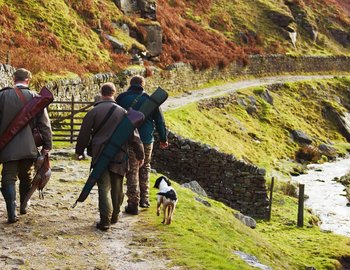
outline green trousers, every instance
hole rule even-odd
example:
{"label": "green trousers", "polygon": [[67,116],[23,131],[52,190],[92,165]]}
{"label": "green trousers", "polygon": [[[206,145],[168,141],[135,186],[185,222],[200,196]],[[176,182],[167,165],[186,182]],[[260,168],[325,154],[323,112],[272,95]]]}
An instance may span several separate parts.
{"label": "green trousers", "polygon": [[120,212],[120,208],[123,202],[123,176],[112,172],[107,169],[104,172],[98,182],[99,205],[99,209],[101,221],[101,223],[106,224],[110,223],[111,218],[118,216],[119,212]]}

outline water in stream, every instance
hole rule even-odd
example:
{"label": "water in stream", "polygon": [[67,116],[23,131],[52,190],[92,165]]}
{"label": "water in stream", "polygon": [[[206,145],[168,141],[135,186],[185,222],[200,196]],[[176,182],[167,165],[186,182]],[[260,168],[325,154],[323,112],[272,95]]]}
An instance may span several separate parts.
{"label": "water in stream", "polygon": [[348,201],[345,196],[346,192],[344,191],[345,187],[341,184],[334,181],[335,176],[339,178],[350,171],[350,158],[348,158],[329,163],[319,164],[315,164],[308,166],[309,170],[307,174],[293,177],[293,179],[299,183],[305,184],[305,193],[309,198],[305,202],[305,206],[313,210],[314,213],[318,215],[322,222],[320,229],[332,231],[332,232],[350,237],[350,207],[347,205]]}

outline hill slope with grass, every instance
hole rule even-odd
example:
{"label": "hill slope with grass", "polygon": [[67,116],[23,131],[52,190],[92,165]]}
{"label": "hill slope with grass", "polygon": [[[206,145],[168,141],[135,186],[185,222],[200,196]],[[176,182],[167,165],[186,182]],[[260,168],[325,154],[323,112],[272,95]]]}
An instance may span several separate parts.
{"label": "hill slope with grass", "polygon": [[[94,73],[111,71],[115,72],[131,64],[131,60],[136,54],[142,57],[145,65],[156,65],[163,67],[172,63],[182,61],[191,64],[194,68],[202,69],[214,66],[222,67],[235,60],[245,61],[247,55],[279,53],[284,54],[316,54],[329,55],[350,54],[350,35],[349,0],[277,0],[240,1],[196,0],[192,1],[174,0],[139,0],[142,5],[156,6],[156,18],[148,18],[138,9],[128,14],[116,5],[124,1],[97,0],[50,0],[46,1],[36,0],[15,1],[11,0],[0,0],[0,61],[9,63],[16,67],[23,66],[36,73],[43,73],[67,75],[71,73],[82,75],[88,73]],[[153,26],[161,28],[162,36],[161,41],[162,50],[158,58],[147,57],[147,37],[146,26]],[[291,36],[296,36],[296,43],[292,45]],[[117,49],[116,44],[122,47]]]}
{"label": "hill slope with grass", "polygon": [[[341,78],[270,85],[240,90],[232,94],[219,98],[215,98],[196,103],[190,104],[175,110],[170,110],[165,113],[168,125],[170,129],[181,136],[205,143],[217,148],[221,151],[232,154],[239,158],[267,169],[269,175],[282,171],[287,174],[295,170],[298,171],[300,164],[296,162],[298,152],[303,149],[292,137],[292,130],[300,130],[313,140],[310,150],[316,148],[322,144],[331,145],[340,156],[345,155],[350,148],[349,144],[334,121],[325,115],[327,106],[334,108],[339,114],[343,114],[349,107],[348,91],[350,83],[349,78],[343,77]],[[319,159],[327,160],[326,156],[319,155]]]}
{"label": "hill slope with grass", "polygon": [[[326,107],[332,106],[339,114],[346,112],[349,107],[348,93],[350,82],[349,78],[340,78],[271,85],[240,90],[235,93],[221,97],[190,104],[184,107],[164,112],[170,129],[181,136],[208,144],[224,152],[233,154],[237,157],[251,162],[267,169],[268,178],[272,175],[277,176],[272,211],[272,221],[258,221],[256,230],[251,229],[242,225],[233,215],[235,211],[217,202],[201,197],[210,202],[211,208],[194,199],[199,196],[175,184],[175,188],[179,191],[180,200],[174,222],[170,229],[155,223],[151,213],[147,213],[147,223],[141,225],[149,233],[155,230],[165,231],[161,236],[166,245],[171,244],[175,251],[170,258],[174,258],[174,264],[180,264],[192,269],[253,269],[238,258],[236,250],[255,256],[259,262],[274,269],[324,269],[348,269],[350,260],[349,238],[335,235],[321,230],[317,225],[319,221],[308,208],[304,221],[306,225],[303,229],[296,226],[297,210],[298,204],[294,187],[287,182],[290,173],[302,172],[303,164],[297,162],[297,154],[302,147],[291,138],[291,130],[301,130],[313,139],[312,146],[316,148],[321,144],[331,145],[340,157],[348,153],[350,146],[334,122],[327,118]],[[319,162],[327,160],[326,156],[319,155]],[[169,230],[173,238],[168,240]]]}
{"label": "hill slope with grass", "polygon": [[[160,223],[161,217],[155,217],[155,211],[146,211],[142,213],[143,220],[138,227],[143,233],[140,239],[150,239],[157,231],[157,236],[162,242],[162,247],[158,252],[172,261],[171,265],[181,266],[185,269],[231,269],[256,269],[248,264],[237,255],[238,251],[255,257],[258,262],[273,269],[313,269],[348,269],[350,261],[349,238],[323,232],[316,226],[317,218],[308,212],[305,213],[305,228],[296,227],[297,199],[279,193],[275,194],[271,221],[258,221],[256,229],[252,229],[244,225],[234,217],[235,210],[231,209],[216,201],[198,195],[189,190],[174,183],[174,187],[179,195],[179,202],[175,211],[173,223],[169,226],[165,226]],[[151,189],[152,204],[154,204],[157,190]],[[210,206],[206,206],[195,198],[200,198],[209,202]],[[158,175],[153,175],[151,184]],[[152,241],[149,246],[155,245]]]}

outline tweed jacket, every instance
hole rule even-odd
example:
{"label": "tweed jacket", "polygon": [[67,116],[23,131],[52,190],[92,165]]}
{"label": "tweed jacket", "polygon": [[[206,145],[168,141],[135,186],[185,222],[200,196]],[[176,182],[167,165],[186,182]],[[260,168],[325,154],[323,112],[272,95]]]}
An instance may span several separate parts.
{"label": "tweed jacket", "polygon": [[[113,98],[107,100],[103,100],[95,103],[94,108],[87,113],[83,120],[77,140],[75,154],[82,155],[89,142],[90,138],[93,133],[93,130],[98,128],[112,106],[117,106],[111,115],[92,138],[92,166],[96,163],[97,159],[102,152],[104,146],[112,135],[114,130],[125,115],[128,112],[114,102]],[[124,176],[126,172],[129,168],[127,152],[129,144],[134,150],[138,160],[144,159],[144,149],[137,130],[135,130],[133,134],[130,136],[129,141],[122,146],[122,151],[119,152],[109,164],[109,170],[120,175]]]}
{"label": "tweed jacket", "polygon": [[[16,134],[12,140],[0,151],[0,161],[1,163],[18,160],[26,159],[37,158],[38,154],[38,150],[35,144],[32,133],[32,129],[35,121],[38,128],[39,128],[43,136],[44,142],[44,148],[51,151],[52,145],[52,131],[49,117],[46,109],[44,109],[37,117]],[[2,134],[15,116],[21,110],[24,105],[13,88],[8,87],[0,90],[0,134]],[[27,101],[37,95],[35,92],[31,91],[27,87],[19,86],[19,87]]]}

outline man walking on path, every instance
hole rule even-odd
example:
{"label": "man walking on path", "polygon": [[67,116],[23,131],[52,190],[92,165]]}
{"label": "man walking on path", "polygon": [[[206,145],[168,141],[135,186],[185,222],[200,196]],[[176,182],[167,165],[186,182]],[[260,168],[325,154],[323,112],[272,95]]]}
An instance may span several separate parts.
{"label": "man walking on path", "polygon": [[[127,183],[127,191],[128,203],[124,211],[129,214],[138,215],[138,207],[147,208],[150,206],[149,199],[149,180],[151,167],[150,165],[154,139],[153,135],[156,128],[160,138],[160,147],[163,149],[168,147],[165,122],[161,109],[159,108],[151,114],[144,122],[140,128],[138,128],[145,151],[145,158],[143,166],[139,168],[134,152],[130,149],[129,154],[130,170],[126,173]],[[144,91],[145,81],[144,77],[140,76],[134,76],[130,81],[130,85],[127,90],[119,95],[116,100],[119,105],[126,109],[132,108],[136,110],[140,108],[144,101],[148,99],[149,95]]]}
{"label": "man walking on path", "polygon": [[[91,166],[94,166],[99,156],[102,152],[105,144],[112,135],[115,129],[127,112],[121,107],[115,103],[114,96],[116,89],[114,83],[106,83],[101,88],[101,97],[100,101],[96,102],[93,109],[87,113],[84,118],[77,140],[75,153],[78,160],[85,158],[84,151],[88,144],[92,136],[92,157]],[[135,154],[137,166],[143,165],[144,153],[143,146],[136,129],[129,139],[128,143],[124,144],[121,151],[114,157],[100,178],[97,182],[98,186],[99,202],[100,222],[97,223],[96,227],[101,230],[108,230],[110,225],[118,222],[120,210],[123,200],[123,178],[128,168],[128,144],[132,147]]]}
{"label": "man walking on path", "polygon": [[[45,155],[52,149],[52,134],[49,116],[46,109],[40,113],[13,137],[9,143],[0,151],[0,161],[3,165],[2,172],[1,191],[6,203],[8,218],[8,223],[14,223],[18,221],[16,210],[16,188],[15,183],[18,177],[20,181],[19,187],[20,201],[22,203],[31,187],[33,163],[39,154],[33,137],[32,130],[35,124],[40,131],[43,137],[44,144],[42,148],[42,154]],[[31,72],[25,69],[21,68],[15,71],[13,75],[15,87],[6,87],[0,91],[0,134],[2,134],[17,114],[27,102],[31,100],[37,94],[29,89],[29,85],[31,78]],[[26,208],[20,208],[20,214],[26,214]]]}

